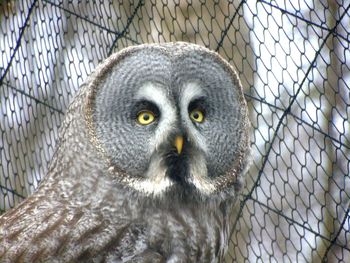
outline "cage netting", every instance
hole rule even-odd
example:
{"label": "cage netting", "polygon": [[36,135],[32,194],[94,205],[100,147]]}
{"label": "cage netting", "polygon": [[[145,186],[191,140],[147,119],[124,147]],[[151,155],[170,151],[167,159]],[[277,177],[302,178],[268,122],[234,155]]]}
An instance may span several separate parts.
{"label": "cage netting", "polygon": [[249,106],[252,125],[252,165],[247,175],[247,181],[238,206],[238,216],[234,220],[227,262],[349,262],[350,256],[350,171],[350,49],[350,3],[346,0],[271,0],[249,1],[206,0],[197,1],[163,0],[105,1],[21,0],[0,0],[0,213],[10,209],[33,192],[45,174],[56,143],[58,129],[68,105],[80,85],[97,64],[109,55],[127,46],[144,43],[176,41],[186,41],[196,43],[217,51],[234,66],[240,76]]}

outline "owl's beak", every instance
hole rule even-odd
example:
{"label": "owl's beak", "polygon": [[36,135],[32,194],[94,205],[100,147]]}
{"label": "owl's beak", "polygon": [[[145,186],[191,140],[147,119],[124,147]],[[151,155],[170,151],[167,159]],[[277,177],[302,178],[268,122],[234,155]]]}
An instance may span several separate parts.
{"label": "owl's beak", "polygon": [[175,137],[174,146],[176,147],[178,155],[179,154],[181,154],[183,147],[183,143],[184,141],[183,136],[178,135]]}

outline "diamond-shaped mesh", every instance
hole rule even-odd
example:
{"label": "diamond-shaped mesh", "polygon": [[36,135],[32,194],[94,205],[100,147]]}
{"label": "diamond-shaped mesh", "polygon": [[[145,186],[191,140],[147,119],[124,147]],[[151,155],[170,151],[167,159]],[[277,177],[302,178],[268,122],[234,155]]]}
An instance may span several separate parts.
{"label": "diamond-shaped mesh", "polygon": [[239,215],[235,220],[227,262],[349,262],[350,256],[350,171],[350,49],[350,3],[346,0],[273,0],[248,1],[206,0],[196,1],[184,0],[96,1],[0,0],[0,212],[11,208],[35,190],[46,171],[55,147],[57,132],[67,107],[79,86],[96,65],[110,54],[130,45],[155,42],[186,41],[197,43],[217,51],[235,67],[241,79],[250,108],[250,116],[254,129],[252,133],[253,163],[238,207]]}

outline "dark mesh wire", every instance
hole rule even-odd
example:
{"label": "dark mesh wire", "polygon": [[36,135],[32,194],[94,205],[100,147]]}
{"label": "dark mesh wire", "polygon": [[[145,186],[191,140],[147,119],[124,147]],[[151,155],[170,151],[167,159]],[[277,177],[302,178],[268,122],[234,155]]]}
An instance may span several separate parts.
{"label": "dark mesh wire", "polygon": [[182,40],[201,44],[217,51],[236,68],[244,86],[254,129],[252,133],[253,163],[247,178],[247,184],[238,206],[239,216],[235,220],[227,262],[307,262],[350,262],[350,218],[349,214],[350,188],[349,170],[350,166],[350,69],[350,4],[347,0],[231,1],[179,1],[145,1],[14,1],[0,0],[0,212],[12,208],[35,189],[43,176],[54,150],[57,132],[68,104],[82,82],[98,63],[112,53],[133,44]]}

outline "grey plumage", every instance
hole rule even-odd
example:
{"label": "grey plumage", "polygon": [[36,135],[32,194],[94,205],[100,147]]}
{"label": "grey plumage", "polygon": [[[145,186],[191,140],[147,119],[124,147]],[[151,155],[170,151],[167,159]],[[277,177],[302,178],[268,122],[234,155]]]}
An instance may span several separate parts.
{"label": "grey plumage", "polygon": [[[249,149],[249,125],[247,108],[240,83],[236,74],[228,63],[215,53],[196,45],[185,43],[167,43],[131,47],[113,55],[100,65],[82,86],[69,108],[61,128],[58,145],[47,175],[36,192],[17,207],[0,217],[0,262],[222,262],[229,240],[229,222],[247,164]],[[149,124],[140,124],[137,120],[141,113],[146,111],[145,123],[154,117]],[[183,138],[183,150],[173,145],[177,137]]]}

